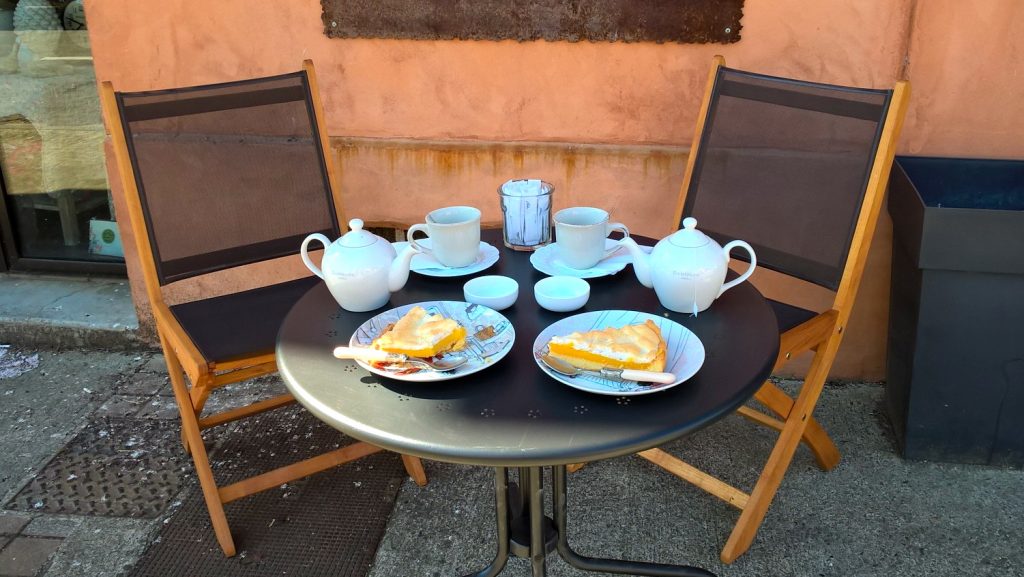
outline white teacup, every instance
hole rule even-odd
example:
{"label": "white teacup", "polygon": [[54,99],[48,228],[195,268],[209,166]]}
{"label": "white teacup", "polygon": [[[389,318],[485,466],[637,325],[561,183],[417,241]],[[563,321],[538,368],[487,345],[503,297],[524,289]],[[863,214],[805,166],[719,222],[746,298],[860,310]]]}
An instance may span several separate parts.
{"label": "white teacup", "polygon": [[[468,267],[477,260],[479,254],[481,213],[477,208],[466,206],[452,206],[437,209],[427,214],[425,223],[416,224],[409,228],[407,238],[413,247],[425,253],[433,255],[443,266],[454,268]],[[412,237],[416,231],[425,233],[430,239],[430,247],[421,245]]]}
{"label": "white teacup", "polygon": [[629,232],[626,226],[620,223],[609,222],[609,213],[601,209],[592,207],[570,207],[557,212],[554,217],[558,255],[567,266],[576,269],[590,269],[619,248],[619,242],[611,249],[605,250],[605,240],[612,231],[620,230],[629,238]]}

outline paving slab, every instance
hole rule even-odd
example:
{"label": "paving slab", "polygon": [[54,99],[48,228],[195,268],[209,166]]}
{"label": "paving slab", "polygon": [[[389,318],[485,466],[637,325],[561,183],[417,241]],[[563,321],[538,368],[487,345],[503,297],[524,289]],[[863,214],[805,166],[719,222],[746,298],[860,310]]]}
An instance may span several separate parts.
{"label": "paving slab", "polygon": [[129,395],[151,395],[156,394],[165,389],[170,390],[169,378],[165,369],[162,373],[154,373],[146,371],[142,371],[124,376],[117,384],[116,389],[118,393]]}
{"label": "paving slab", "polygon": [[122,418],[132,417],[139,413],[150,400],[152,396],[122,395],[113,395],[94,413],[96,416]]}
{"label": "paving slab", "polygon": [[80,517],[81,521],[67,537],[51,559],[49,566],[41,577],[108,577],[122,576],[137,560],[153,539],[160,522],[151,520],[92,517]]}
{"label": "paving slab", "polygon": [[75,532],[87,518],[82,516],[48,515],[37,515],[25,528],[22,533],[23,535],[39,537],[49,537],[66,538]]}
{"label": "paving slab", "polygon": [[15,514],[0,514],[0,535],[16,535],[20,533],[23,527],[28,524],[31,518]]}
{"label": "paving slab", "polygon": [[56,538],[17,537],[0,551],[0,575],[15,577],[32,577],[39,574],[50,558],[64,540]]}

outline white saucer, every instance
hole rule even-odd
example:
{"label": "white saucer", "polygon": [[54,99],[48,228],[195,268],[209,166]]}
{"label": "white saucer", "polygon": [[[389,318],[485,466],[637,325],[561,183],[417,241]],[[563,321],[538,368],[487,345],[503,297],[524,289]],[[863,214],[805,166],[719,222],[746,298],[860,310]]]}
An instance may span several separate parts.
{"label": "white saucer", "polygon": [[[633,261],[626,247],[622,247],[590,269],[575,269],[570,267],[563,262],[558,253],[557,242],[553,242],[538,249],[531,254],[530,261],[535,269],[551,276],[569,276],[579,278],[594,278],[613,275],[620,271]],[[606,250],[613,248],[617,241],[606,239]],[[649,254],[653,247],[641,246],[640,248]]]}
{"label": "white saucer", "polygon": [[[457,268],[448,267],[440,263],[434,256],[424,253],[417,254],[411,259],[411,271],[427,276],[438,277],[455,277],[473,274],[484,270],[496,263],[499,259],[499,252],[497,248],[485,242],[481,241],[476,261],[469,266]],[[409,242],[394,242],[393,246],[399,255],[408,246]],[[428,238],[416,240],[420,245],[429,248],[431,240]]]}

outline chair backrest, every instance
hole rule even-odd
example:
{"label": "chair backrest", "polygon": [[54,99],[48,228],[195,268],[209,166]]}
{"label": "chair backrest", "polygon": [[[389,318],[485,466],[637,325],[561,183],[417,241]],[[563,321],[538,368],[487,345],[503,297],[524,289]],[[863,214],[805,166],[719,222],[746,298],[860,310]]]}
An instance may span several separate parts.
{"label": "chair backrest", "polygon": [[[324,151],[326,138],[318,121],[318,101],[314,101],[315,81],[310,63],[306,69],[295,73],[243,81],[157,91],[116,93],[106,84],[107,99],[112,93],[135,186],[125,185],[127,195],[136,191],[159,285],[233,267],[295,254],[306,236],[317,231],[335,239],[339,234],[339,212]],[[115,135],[115,148],[122,141]],[[119,123],[111,122],[112,133]]]}
{"label": "chair backrest", "polygon": [[705,109],[683,187],[679,218],[684,215],[697,217],[699,228],[720,242],[739,238],[753,245],[759,265],[831,289],[839,289],[869,188],[878,188],[879,196],[885,181],[868,187],[875,167],[887,155],[891,164],[892,153],[878,155],[894,91],[851,88],[767,76],[716,66],[705,102]]}

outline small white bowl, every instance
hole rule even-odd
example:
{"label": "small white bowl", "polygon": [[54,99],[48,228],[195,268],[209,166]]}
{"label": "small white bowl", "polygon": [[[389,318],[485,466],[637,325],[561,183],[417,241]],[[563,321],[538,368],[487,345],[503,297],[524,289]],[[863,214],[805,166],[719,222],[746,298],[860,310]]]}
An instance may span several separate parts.
{"label": "small white bowl", "polygon": [[587,302],[590,295],[590,286],[584,279],[566,276],[552,276],[537,282],[534,288],[535,299],[540,306],[548,310],[556,312],[567,312],[582,308]]}
{"label": "small white bowl", "polygon": [[517,281],[509,277],[497,275],[490,275],[474,278],[464,284],[464,297],[467,302],[483,305],[495,310],[502,310],[514,304],[518,297],[519,289]]}

